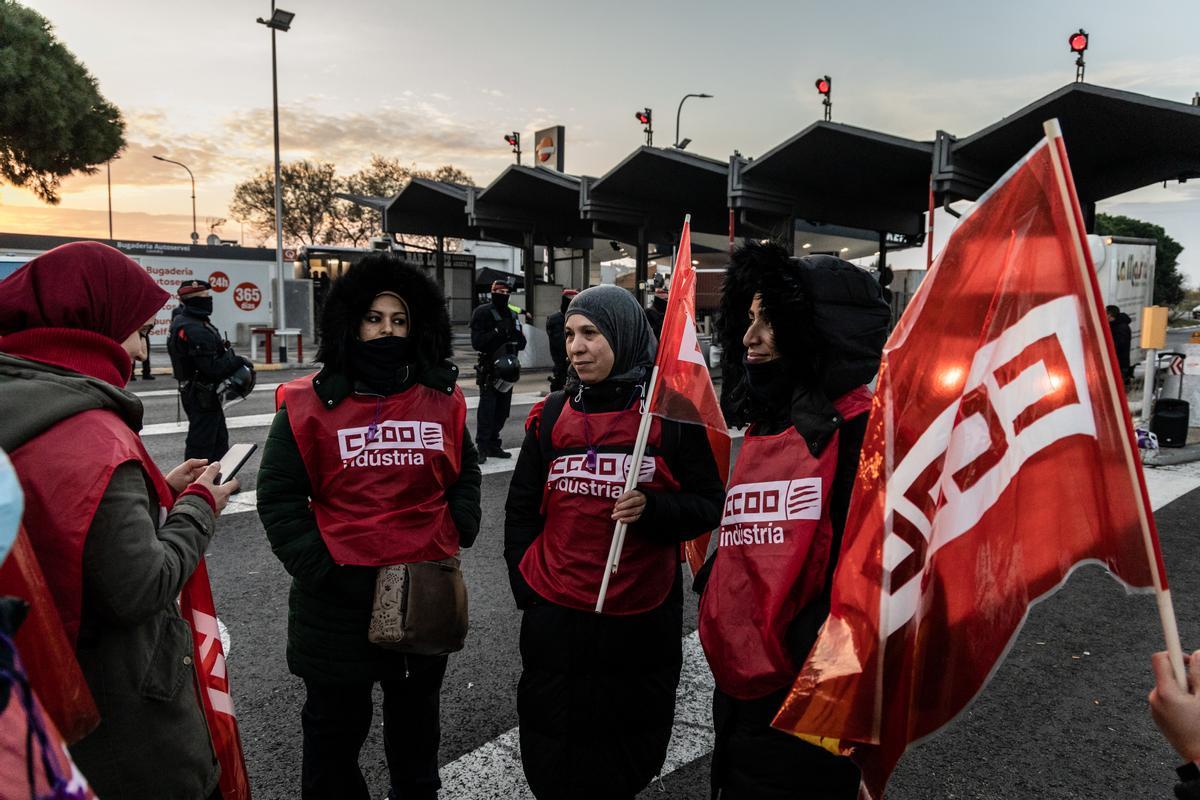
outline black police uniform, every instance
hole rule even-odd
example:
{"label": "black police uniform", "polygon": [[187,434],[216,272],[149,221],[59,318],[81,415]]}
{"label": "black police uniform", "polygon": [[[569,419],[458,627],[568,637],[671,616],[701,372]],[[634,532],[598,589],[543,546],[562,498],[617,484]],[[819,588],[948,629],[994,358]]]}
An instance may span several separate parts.
{"label": "black police uniform", "polygon": [[667,306],[667,300],[656,295],[652,300],[652,304],[649,308],[645,309],[645,315],[657,340],[661,339],[661,333],[665,318],[665,314]]}
{"label": "black police uniform", "polygon": [[546,327],[553,367],[550,379],[550,391],[558,391],[564,388],[567,374],[568,364],[565,343],[565,307],[564,310],[551,315],[547,318]]}
{"label": "black police uniform", "polygon": [[181,382],[181,399],[189,424],[185,448],[185,458],[204,458],[211,462],[219,460],[228,449],[228,432],[224,415],[216,389],[219,383],[247,363],[238,356],[209,321],[209,315],[182,304],[181,310],[173,316],[168,341],[168,349],[175,378]]}
{"label": "black police uniform", "polygon": [[510,411],[512,389],[498,391],[493,384],[492,365],[496,358],[503,354],[506,348],[516,352],[526,347],[526,338],[517,323],[516,315],[506,306],[498,309],[492,301],[475,308],[470,325],[472,347],[480,354],[477,369],[480,399],[477,415],[477,429],[476,444],[481,456],[504,454],[501,442],[500,435]]}

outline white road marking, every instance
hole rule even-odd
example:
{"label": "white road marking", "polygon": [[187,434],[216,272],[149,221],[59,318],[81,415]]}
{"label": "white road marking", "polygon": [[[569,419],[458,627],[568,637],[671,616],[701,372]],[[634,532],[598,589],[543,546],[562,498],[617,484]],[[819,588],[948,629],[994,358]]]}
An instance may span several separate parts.
{"label": "white road marking", "polygon": [[[275,415],[273,411],[268,413],[226,417],[227,429],[269,427]],[[149,436],[182,433],[186,433],[188,425],[186,419],[180,422],[171,422],[146,425],[141,432],[142,437]],[[511,402],[512,406],[530,406],[542,399],[542,395],[539,391],[513,394]],[[478,396],[465,397],[468,410],[477,409],[479,402]]]}
{"label": "white road marking", "polygon": [[[153,390],[142,392],[133,392],[138,398],[161,397],[168,397],[178,395],[178,387],[164,390]],[[278,383],[269,383],[267,384],[256,384],[252,392],[269,391],[273,391],[282,384]]]}

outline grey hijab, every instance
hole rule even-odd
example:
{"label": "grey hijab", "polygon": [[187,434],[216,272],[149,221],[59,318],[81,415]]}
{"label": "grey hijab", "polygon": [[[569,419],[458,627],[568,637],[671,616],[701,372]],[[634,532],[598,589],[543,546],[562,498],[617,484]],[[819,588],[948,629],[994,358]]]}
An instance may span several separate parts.
{"label": "grey hijab", "polygon": [[[647,375],[655,360],[657,343],[643,310],[629,291],[612,285],[601,285],[584,290],[572,300],[565,314],[566,320],[576,314],[583,314],[597,327],[614,352],[614,364],[608,380],[639,382]],[[574,382],[579,381],[572,368],[569,372]]]}

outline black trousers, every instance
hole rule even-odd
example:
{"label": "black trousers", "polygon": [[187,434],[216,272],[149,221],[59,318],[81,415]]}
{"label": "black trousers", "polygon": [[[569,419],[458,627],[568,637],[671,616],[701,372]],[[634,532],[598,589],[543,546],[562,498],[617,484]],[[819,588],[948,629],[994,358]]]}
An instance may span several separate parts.
{"label": "black trousers", "polygon": [[210,463],[219,460],[229,450],[228,431],[224,415],[214,394],[209,398],[200,398],[197,393],[184,391],[181,398],[184,411],[189,423],[185,446],[185,459],[196,458],[208,459]]}
{"label": "black trousers", "polygon": [[480,400],[477,412],[477,429],[476,444],[480,451],[486,454],[493,450],[502,449],[500,435],[510,412],[512,390],[501,392],[496,390],[490,383],[480,388]]}
{"label": "black trousers", "polygon": [[558,391],[564,388],[567,376],[568,365],[565,361],[561,364],[556,363],[553,368],[549,381],[550,385],[550,392]]}
{"label": "black trousers", "polygon": [[759,699],[746,701],[733,698],[717,688],[714,692],[713,713],[716,738],[711,766],[712,798],[722,800],[857,800],[860,777],[858,767],[848,758],[836,756],[822,748],[806,742],[770,727],[771,721],[786,698],[788,688]]}
{"label": "black trousers", "polygon": [[[359,767],[359,754],[369,732],[373,714],[372,693],[373,683],[343,684],[321,684],[305,679],[306,699],[301,713],[303,733],[302,800],[368,800],[372,797]],[[437,766],[440,737],[440,691],[446,668],[447,656],[421,658],[410,657],[412,666],[409,677],[381,681],[383,700],[384,749],[391,783],[389,800],[435,800],[441,784]]]}

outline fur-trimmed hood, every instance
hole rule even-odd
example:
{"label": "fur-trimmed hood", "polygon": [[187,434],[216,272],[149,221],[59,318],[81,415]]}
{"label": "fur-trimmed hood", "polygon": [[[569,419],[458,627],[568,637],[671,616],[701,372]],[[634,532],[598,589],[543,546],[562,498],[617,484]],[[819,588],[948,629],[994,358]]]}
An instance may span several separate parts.
{"label": "fur-trimmed hood", "polygon": [[452,352],[450,324],[443,295],[435,282],[420,268],[404,262],[393,253],[381,252],[368,255],[345,271],[342,276],[331,283],[321,314],[321,345],[315,358],[329,370],[346,374],[349,361],[349,347],[356,338],[360,323],[375,297],[385,291],[394,292],[404,299],[409,311],[409,336],[416,340],[415,352],[418,370],[422,372],[440,364],[451,357]]}
{"label": "fur-trimmed hood", "polygon": [[776,349],[799,390],[826,400],[826,404],[856,387],[870,382],[877,372],[890,321],[890,309],[875,278],[865,270],[834,256],[817,255],[794,259],[779,245],[749,242],[735,252],[726,273],[717,320],[718,333],[722,346],[722,407],[730,424],[743,425],[750,421],[746,400],[743,338],[748,326],[748,311],[755,294],[761,294],[764,313],[772,327]]}

